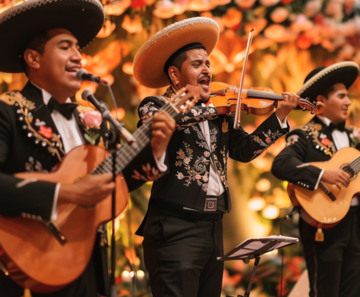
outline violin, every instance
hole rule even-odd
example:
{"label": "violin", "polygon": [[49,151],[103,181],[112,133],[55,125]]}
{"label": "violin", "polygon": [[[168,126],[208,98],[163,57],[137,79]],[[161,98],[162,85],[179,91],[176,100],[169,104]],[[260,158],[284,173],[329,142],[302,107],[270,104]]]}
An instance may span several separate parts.
{"label": "violin", "polygon": [[[247,114],[262,115],[266,114],[274,110],[278,106],[278,102],[284,100],[283,96],[274,93],[270,88],[264,87],[255,87],[257,88],[246,89],[242,89],[241,98],[241,110],[247,111]],[[233,115],[236,111],[239,89],[235,86],[220,82],[211,82],[211,88],[210,100],[205,104],[208,105],[213,104],[213,106],[217,108],[219,114]],[[321,114],[324,110],[324,104],[321,102],[310,102],[309,100],[300,98],[298,106],[294,109],[301,109],[304,111],[308,110],[313,114]]]}

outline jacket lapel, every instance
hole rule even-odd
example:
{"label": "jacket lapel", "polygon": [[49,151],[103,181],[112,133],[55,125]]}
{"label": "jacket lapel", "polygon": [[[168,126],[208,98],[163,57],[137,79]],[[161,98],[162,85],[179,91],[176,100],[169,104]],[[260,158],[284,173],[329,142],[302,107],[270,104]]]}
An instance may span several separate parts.
{"label": "jacket lapel", "polygon": [[336,152],[336,148],[332,135],[332,133],[328,126],[326,126],[322,120],[316,116],[313,119],[315,125],[321,125],[321,127],[318,131],[318,135],[317,136],[319,144],[320,142],[320,146],[319,148],[325,152],[324,148],[329,148],[332,153],[332,154]]}
{"label": "jacket lapel", "polygon": [[28,82],[27,84],[21,92],[24,97],[35,104],[35,108],[29,112],[28,118],[30,119],[29,124],[28,130],[32,131],[32,137],[34,137],[36,143],[38,143],[44,147],[48,147],[48,151],[53,155],[57,155],[60,161],[64,157],[65,153],[63,149],[63,145],[62,141],[55,124],[48,109],[43,100],[41,90],[35,87],[32,83]]}

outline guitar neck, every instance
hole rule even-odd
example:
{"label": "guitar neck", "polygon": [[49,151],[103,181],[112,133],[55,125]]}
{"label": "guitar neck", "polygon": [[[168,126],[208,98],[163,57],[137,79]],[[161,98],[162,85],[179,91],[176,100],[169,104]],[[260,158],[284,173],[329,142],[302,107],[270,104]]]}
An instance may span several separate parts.
{"label": "guitar neck", "polygon": [[[149,144],[151,137],[152,130],[151,126],[153,117],[152,115],[141,127],[134,132],[133,137],[136,140],[131,144],[126,143],[121,145],[121,146],[116,152],[116,163],[115,174],[116,176],[121,173],[126,166]],[[92,174],[113,173],[113,154],[109,154],[109,156],[98,166],[90,173]],[[160,109],[166,112],[174,118],[178,113],[177,109],[170,103],[167,103]]]}
{"label": "guitar neck", "polygon": [[352,177],[357,174],[360,170],[360,157],[357,157],[357,158],[350,163],[349,163],[345,166],[341,168],[344,171],[350,174],[351,178]]}

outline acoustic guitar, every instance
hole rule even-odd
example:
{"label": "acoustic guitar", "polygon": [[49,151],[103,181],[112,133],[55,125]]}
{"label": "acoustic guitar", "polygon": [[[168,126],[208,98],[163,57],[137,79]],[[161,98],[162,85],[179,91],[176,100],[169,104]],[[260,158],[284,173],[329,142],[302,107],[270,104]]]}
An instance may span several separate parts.
{"label": "acoustic guitar", "polygon": [[[99,225],[112,220],[112,202],[111,195],[93,207],[86,208],[73,204],[58,204],[58,216],[53,225],[47,227],[53,227],[51,232],[46,228],[42,222],[21,217],[10,217],[0,216],[0,268],[19,285],[36,293],[49,293],[60,289],[78,278],[85,269],[90,259],[93,249],[97,230]],[[65,157],[57,171],[52,173],[24,173],[16,174],[16,177],[23,179],[34,179],[57,183],[74,183],[88,174],[112,173],[113,165],[112,154],[98,146],[82,145],[71,150]],[[150,142],[151,134],[151,117],[133,135],[135,141],[132,145],[124,144],[116,151],[116,216],[120,215],[126,207],[128,200],[128,189],[124,178],[121,172],[142,150]],[[176,104],[167,103],[161,109],[173,117],[177,115],[179,106],[182,112],[186,112],[200,97],[198,87],[192,87],[184,97],[177,96]]]}
{"label": "acoustic guitar", "polygon": [[354,148],[349,147],[338,150],[329,161],[309,163],[309,164],[325,170],[332,170],[341,169],[349,173],[351,177],[351,181],[347,189],[342,185],[335,185],[324,182],[320,182],[318,188],[312,191],[295,184],[289,183],[288,188],[288,193],[292,203],[296,207],[300,207],[300,215],[307,223],[315,227],[325,229],[333,227],[346,215],[350,208],[352,197],[360,192],[360,180],[358,173],[360,170],[360,151]]}

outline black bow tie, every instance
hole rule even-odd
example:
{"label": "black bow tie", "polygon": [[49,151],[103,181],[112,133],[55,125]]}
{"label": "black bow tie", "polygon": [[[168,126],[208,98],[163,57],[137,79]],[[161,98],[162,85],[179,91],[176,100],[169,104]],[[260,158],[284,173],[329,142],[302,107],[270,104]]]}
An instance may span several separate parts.
{"label": "black bow tie", "polygon": [[55,110],[59,111],[67,120],[71,120],[70,119],[74,111],[78,105],[77,103],[69,103],[61,104],[53,97],[51,97],[47,105],[50,112],[51,113]]}
{"label": "black bow tie", "polygon": [[343,122],[338,124],[330,123],[329,128],[331,131],[331,132],[335,130],[336,129],[342,132],[346,131],[345,130],[345,122]]}

